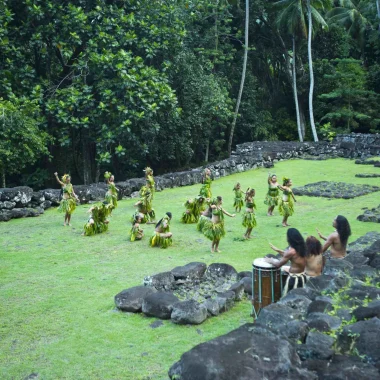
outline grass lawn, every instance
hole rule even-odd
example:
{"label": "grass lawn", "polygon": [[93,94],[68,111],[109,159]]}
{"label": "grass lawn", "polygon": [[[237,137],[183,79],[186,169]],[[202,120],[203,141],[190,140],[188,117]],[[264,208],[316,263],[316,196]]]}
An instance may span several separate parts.
{"label": "grass lawn", "polygon": [[[171,189],[156,193],[154,202],[157,218],[169,210],[173,213],[171,228],[173,235],[173,246],[165,250],[148,247],[148,240],[154,229],[153,225],[144,225],[146,235],[142,241],[132,243],[128,241],[129,221],[136,199],[122,200],[112,216],[108,233],[91,237],[81,237],[83,223],[87,220],[89,204],[78,207],[72,218],[73,227],[63,227],[63,215],[52,209],[40,217],[14,220],[0,225],[0,379],[23,379],[34,372],[42,379],[168,379],[167,370],[186,351],[198,344],[230,331],[252,320],[250,316],[251,306],[248,300],[240,302],[231,311],[210,319],[198,326],[178,326],[166,320],[160,328],[153,329],[149,326],[156,319],[115,310],[113,297],[123,289],[142,284],[144,276],[168,270],[193,261],[230,263],[239,271],[251,269],[252,260],[270,252],[269,242],[280,247],[286,247],[286,229],[281,226],[281,219],[276,208],[274,217],[266,217],[266,207],[263,203],[267,188],[267,169],[257,169],[216,180],[212,185],[213,196],[223,195],[225,209],[233,213],[233,185],[239,180],[244,190],[249,186],[256,188],[258,226],[253,233],[254,239],[247,241],[240,240],[244,232],[240,215],[225,219],[227,234],[220,244],[221,254],[210,254],[210,241],[195,230],[195,225],[183,225],[179,222],[185,200],[198,194],[200,185]],[[380,192],[349,200],[308,197],[297,197],[295,216],[289,218],[289,223],[305,235],[316,234],[316,226],[325,235],[333,231],[332,220],[338,213],[348,217],[353,232],[350,242],[369,231],[379,231],[379,224],[358,222],[356,218],[364,207],[373,208],[379,206]],[[353,161],[337,159],[325,161],[311,161],[293,160],[276,164],[275,170],[280,180],[284,174],[291,177],[295,187],[323,180],[380,186],[380,178],[357,178],[354,174],[380,170],[368,165],[355,165]]]}

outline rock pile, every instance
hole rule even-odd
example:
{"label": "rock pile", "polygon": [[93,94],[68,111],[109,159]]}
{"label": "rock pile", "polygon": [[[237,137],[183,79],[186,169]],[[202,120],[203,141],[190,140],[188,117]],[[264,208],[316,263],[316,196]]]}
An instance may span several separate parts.
{"label": "rock pile", "polygon": [[164,272],[144,278],[144,286],[138,286],[124,290],[115,296],[115,304],[121,311],[136,312],[142,312],[148,316],[164,319],[169,319],[178,324],[200,324],[209,317],[218,315],[230,309],[236,301],[242,300],[244,293],[251,294],[251,272],[242,272],[238,274],[236,270],[228,264],[215,263],[208,266],[200,262],[194,262],[183,266],[177,267],[168,272]]}
{"label": "rock pile", "polygon": [[365,222],[369,222],[380,223],[380,204],[378,207],[370,209],[371,210],[365,210],[363,214],[359,215],[357,218],[357,220]]}
{"label": "rock pile", "polygon": [[350,254],[344,260],[330,260],[326,267],[326,273],[308,281],[305,288],[292,290],[278,302],[262,309],[256,321],[246,324],[227,334],[197,346],[182,355],[180,360],[169,369],[169,378],[179,380],[202,379],[298,379],[374,379],[380,377],[380,234],[372,232],[367,234],[350,245]]}
{"label": "rock pile", "polygon": [[313,183],[300,187],[294,188],[293,193],[297,195],[303,196],[301,195],[320,197],[335,198],[350,199],[359,196],[365,195],[372,192],[380,191],[380,187],[376,186],[369,185],[365,185],[349,184],[342,182],[337,182],[321,181],[319,182]]}

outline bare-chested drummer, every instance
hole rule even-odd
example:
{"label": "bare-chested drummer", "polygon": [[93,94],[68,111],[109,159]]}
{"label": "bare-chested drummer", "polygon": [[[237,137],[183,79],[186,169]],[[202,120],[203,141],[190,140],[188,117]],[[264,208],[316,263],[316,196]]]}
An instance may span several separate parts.
{"label": "bare-chested drummer", "polygon": [[325,261],[325,259],[322,254],[322,246],[320,242],[317,238],[313,236],[309,236],[306,240],[306,255],[305,260],[306,258],[305,274],[308,279],[314,277],[320,276],[322,273]]}
{"label": "bare-chested drummer", "polygon": [[289,228],[287,231],[287,239],[289,246],[287,249],[283,250],[279,249],[271,244],[269,246],[283,257],[279,260],[272,258],[265,258],[266,261],[277,268],[283,267],[290,260],[290,266],[287,270],[289,274],[283,291],[283,296],[286,295],[289,290],[302,287],[304,286],[306,280],[305,271],[305,264],[306,248],[305,241],[300,232],[294,228]]}
{"label": "bare-chested drummer", "polygon": [[334,219],[332,224],[336,231],[329,235],[327,238],[321,234],[319,230],[317,229],[318,234],[321,239],[326,240],[322,250],[324,254],[330,247],[330,250],[326,254],[327,257],[341,259],[345,257],[347,253],[346,250],[348,239],[351,234],[350,226],[348,220],[343,216],[339,215]]}

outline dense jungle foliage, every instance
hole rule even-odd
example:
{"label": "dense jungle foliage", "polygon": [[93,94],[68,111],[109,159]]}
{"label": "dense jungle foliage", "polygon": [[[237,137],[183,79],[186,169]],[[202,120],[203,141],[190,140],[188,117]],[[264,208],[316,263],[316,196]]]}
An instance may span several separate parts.
{"label": "dense jungle foliage", "polygon": [[[72,173],[74,183],[88,183],[99,180],[101,172],[111,170],[118,180],[142,175],[141,169],[148,164],[158,173],[189,167],[227,156],[240,85],[245,82],[231,144],[255,140],[314,140],[310,120],[315,120],[315,131],[320,139],[333,137],[336,132],[380,132],[380,0],[284,0],[278,1],[250,0],[154,0],[0,0],[0,168],[3,185],[26,184],[37,188],[51,184],[53,171]],[[245,78],[242,78],[245,51],[247,55]]]}

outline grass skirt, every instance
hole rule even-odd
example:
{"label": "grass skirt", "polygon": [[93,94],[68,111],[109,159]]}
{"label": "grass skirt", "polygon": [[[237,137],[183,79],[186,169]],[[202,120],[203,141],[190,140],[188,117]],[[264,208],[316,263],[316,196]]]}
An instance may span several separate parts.
{"label": "grass skirt", "polygon": [[155,232],[154,235],[150,237],[149,243],[151,247],[157,247],[166,248],[172,245],[172,237],[165,237],[167,238],[161,237],[159,232]]}
{"label": "grass skirt", "polygon": [[190,211],[192,210],[185,210],[187,211],[183,212],[181,219],[181,222],[187,224],[196,223],[197,221],[196,216]]}
{"label": "grass skirt", "polygon": [[293,215],[294,213],[294,211],[293,202],[283,201],[283,199],[280,203],[279,208],[280,215],[281,215],[284,217],[288,217]]}
{"label": "grass skirt", "polygon": [[223,237],[225,236],[224,222],[214,223],[211,220],[207,220],[202,230],[203,234],[211,241],[215,240],[219,240]]}
{"label": "grass skirt", "polygon": [[109,202],[108,203],[113,205],[113,208],[116,208],[118,204],[117,199],[117,195],[114,195],[109,192],[107,192],[105,196],[105,201]]}
{"label": "grass skirt", "polygon": [[198,221],[197,225],[197,229],[199,232],[203,232],[203,228],[206,222],[211,220],[207,217],[203,215],[201,215]]}
{"label": "grass skirt", "polygon": [[246,211],[243,215],[243,220],[242,225],[247,228],[253,228],[257,226],[255,215],[253,212],[248,212]]}
{"label": "grass skirt", "polygon": [[133,242],[136,240],[141,240],[143,236],[142,234],[143,234],[142,230],[141,230],[137,227],[132,227],[130,231],[130,241]]}
{"label": "grass skirt", "polygon": [[243,207],[244,203],[243,199],[241,198],[235,198],[233,207],[237,209],[237,208],[241,209]]}
{"label": "grass skirt", "polygon": [[270,196],[268,193],[264,201],[264,205],[265,203],[268,207],[277,206],[278,206],[279,202],[279,196]]}
{"label": "grass skirt", "polygon": [[62,199],[58,208],[59,213],[60,212],[63,212],[71,215],[74,211],[76,207],[76,202],[73,198],[69,198],[67,199]]}
{"label": "grass skirt", "polygon": [[101,233],[106,232],[108,229],[108,223],[100,222],[94,222],[93,224],[87,223],[84,226],[84,235],[87,236],[92,236]]}
{"label": "grass skirt", "polygon": [[206,183],[204,184],[203,184],[200,190],[199,195],[205,198],[207,198],[211,199],[212,195],[211,190],[211,185],[207,183]]}

